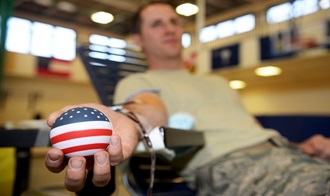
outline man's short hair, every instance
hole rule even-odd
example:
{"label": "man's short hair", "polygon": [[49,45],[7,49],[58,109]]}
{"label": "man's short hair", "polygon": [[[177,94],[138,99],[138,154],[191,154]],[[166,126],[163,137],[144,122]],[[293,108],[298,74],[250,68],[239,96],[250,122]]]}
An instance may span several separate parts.
{"label": "man's short hair", "polygon": [[138,10],[135,14],[132,19],[131,32],[133,34],[139,34],[141,29],[142,20],[140,15],[143,10],[148,7],[155,4],[163,4],[171,6],[174,10],[174,6],[170,3],[166,1],[152,1],[150,2],[149,2],[140,6]]}

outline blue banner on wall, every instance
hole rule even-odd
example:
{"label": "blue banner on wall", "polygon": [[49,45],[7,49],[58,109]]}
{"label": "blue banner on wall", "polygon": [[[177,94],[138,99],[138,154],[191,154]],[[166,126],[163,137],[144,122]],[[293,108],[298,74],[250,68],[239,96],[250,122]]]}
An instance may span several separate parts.
{"label": "blue banner on wall", "polygon": [[260,38],[260,54],[261,60],[267,60],[279,58],[294,56],[292,55],[296,54],[292,51],[286,51],[282,49],[284,48],[280,46],[282,45],[281,42],[277,39],[273,39],[272,37],[266,36],[268,37],[264,37]]}
{"label": "blue banner on wall", "polygon": [[[328,22],[327,20],[326,27],[326,35],[329,39],[330,35],[330,19]],[[330,42],[329,40],[326,44],[326,48],[330,49]]]}
{"label": "blue banner on wall", "polygon": [[239,44],[235,44],[235,45],[228,46],[221,48],[213,50],[212,51],[212,70],[221,68],[238,66],[240,61],[239,58]]}

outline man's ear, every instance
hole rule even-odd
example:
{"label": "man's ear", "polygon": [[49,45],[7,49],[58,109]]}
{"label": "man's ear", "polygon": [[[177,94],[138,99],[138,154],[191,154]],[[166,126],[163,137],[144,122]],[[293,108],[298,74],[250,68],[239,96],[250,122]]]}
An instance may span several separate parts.
{"label": "man's ear", "polygon": [[135,45],[139,46],[141,49],[143,47],[143,43],[141,39],[142,39],[140,35],[141,34],[132,34],[131,37]]}

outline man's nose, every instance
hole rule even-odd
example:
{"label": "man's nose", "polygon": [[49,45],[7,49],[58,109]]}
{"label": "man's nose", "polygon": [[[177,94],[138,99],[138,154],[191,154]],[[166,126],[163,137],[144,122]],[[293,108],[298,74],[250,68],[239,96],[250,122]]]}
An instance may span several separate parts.
{"label": "man's nose", "polygon": [[174,24],[170,23],[166,23],[164,26],[165,30],[168,32],[174,32],[176,27]]}

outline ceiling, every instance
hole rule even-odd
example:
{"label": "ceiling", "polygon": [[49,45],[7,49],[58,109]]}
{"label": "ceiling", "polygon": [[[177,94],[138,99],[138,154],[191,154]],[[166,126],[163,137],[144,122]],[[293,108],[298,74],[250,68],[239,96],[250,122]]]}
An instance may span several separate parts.
{"label": "ceiling", "polygon": [[[140,5],[152,0],[13,0],[13,15],[20,17],[24,16],[24,18],[36,20],[40,19],[41,21],[48,20],[54,20],[60,23],[70,23],[84,27],[88,27],[102,30],[122,36],[128,35],[132,17]],[[205,8],[206,18],[216,14],[220,14],[234,8],[236,9],[257,0],[205,0]],[[90,19],[90,14],[96,11],[104,11],[112,13],[115,17],[114,21],[108,24],[104,25],[93,23]],[[183,3],[188,2],[195,4],[195,0],[167,0],[167,2],[177,6]],[[195,16],[183,17],[185,23],[190,23],[194,22]]]}

